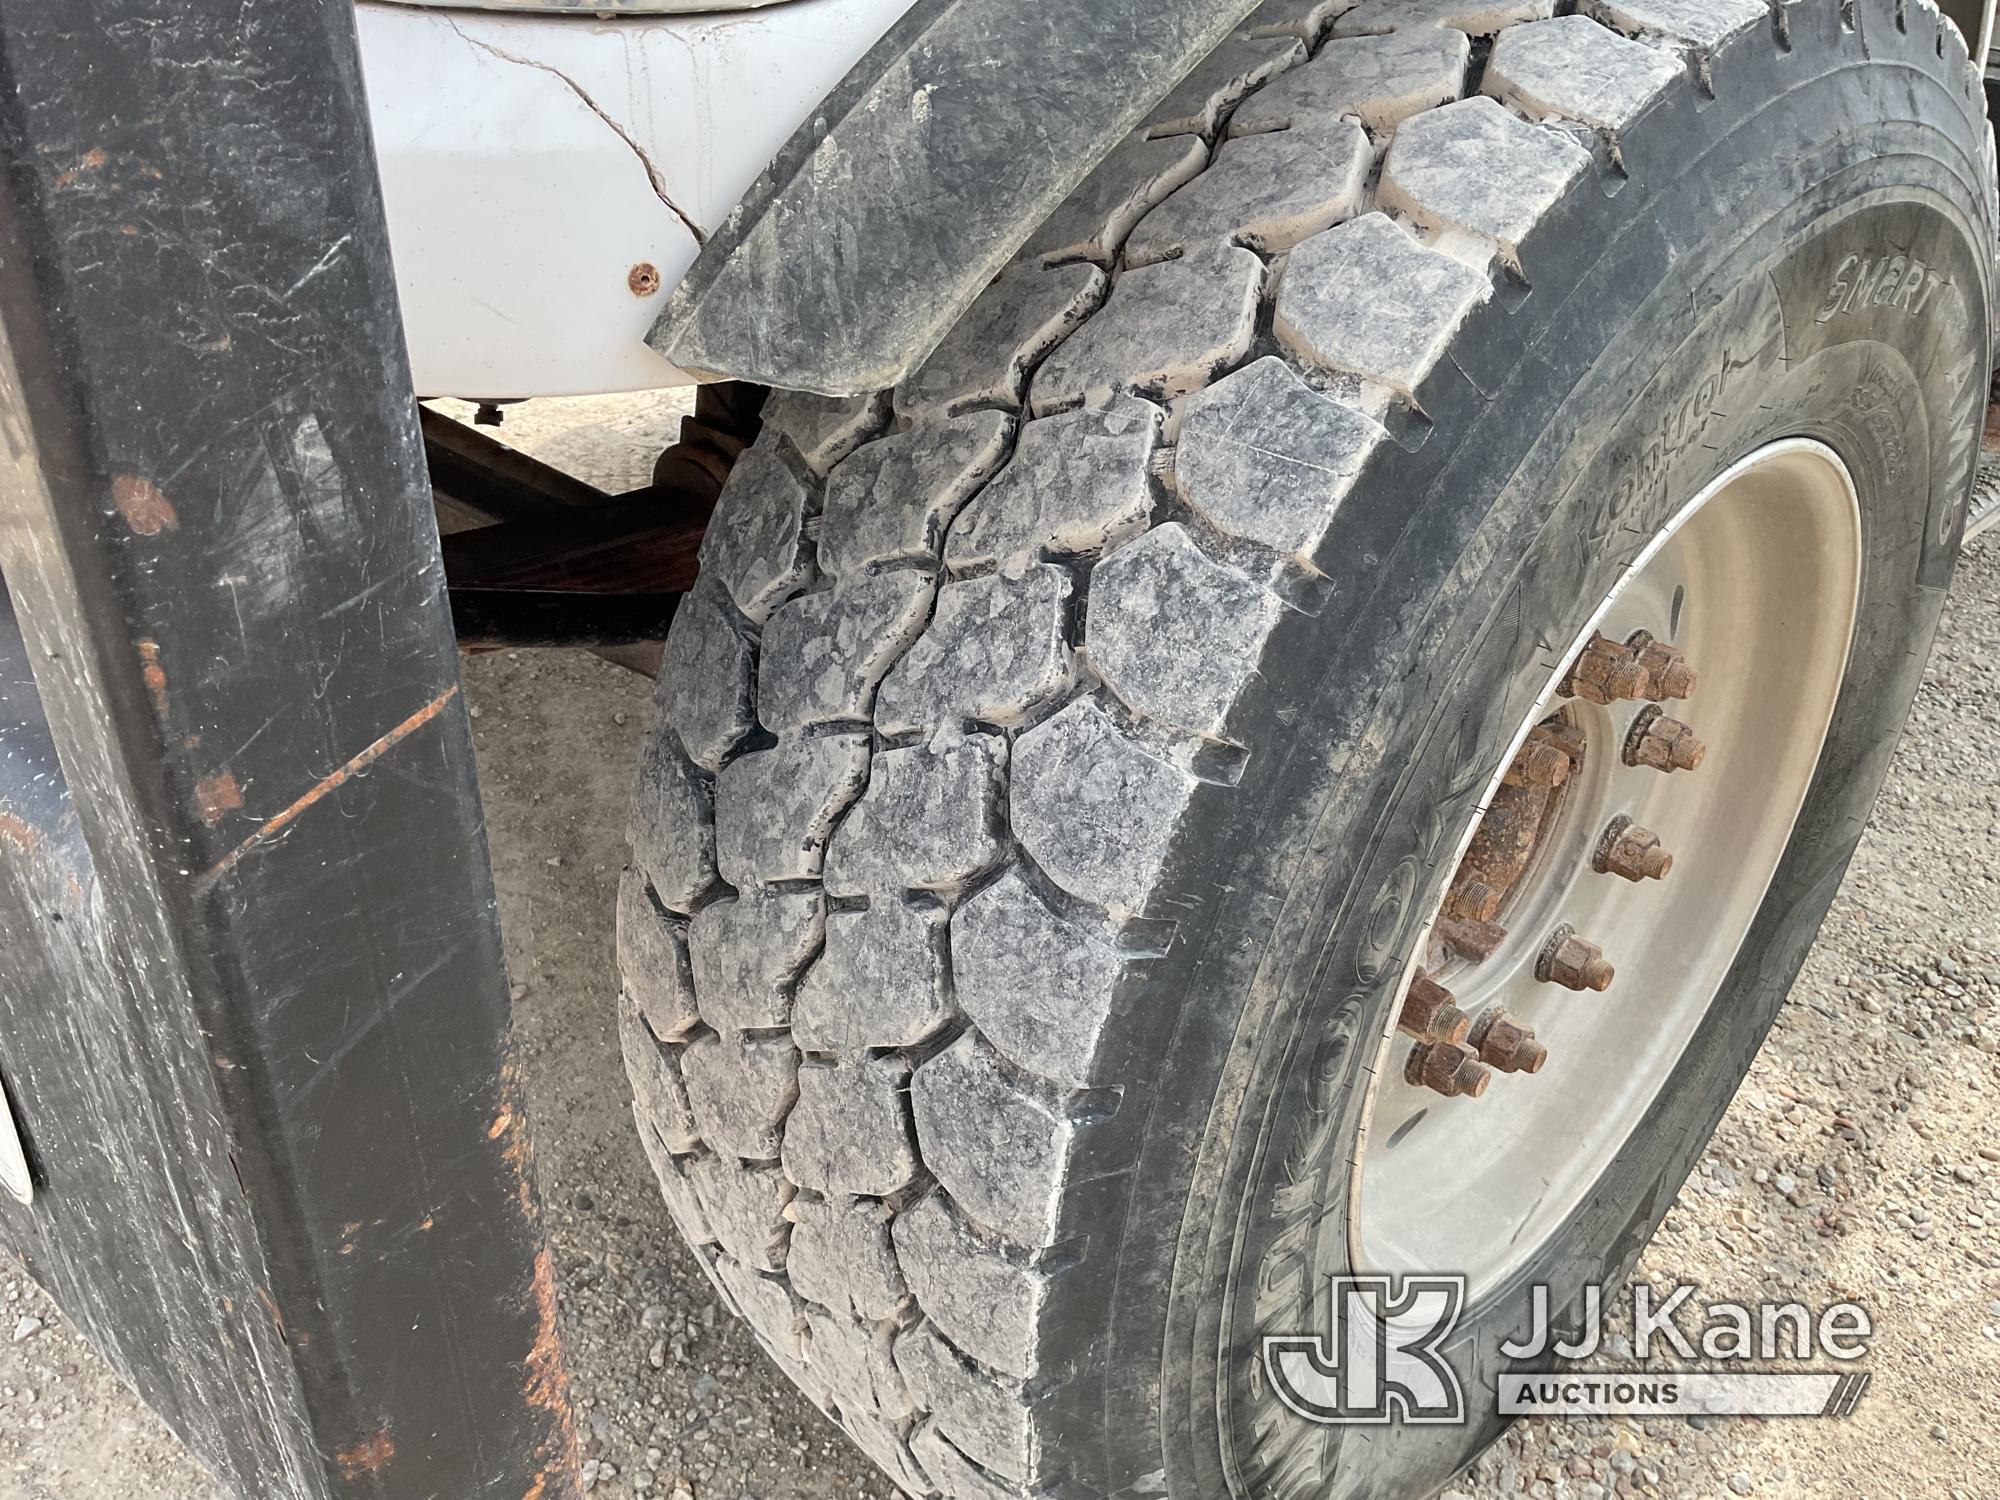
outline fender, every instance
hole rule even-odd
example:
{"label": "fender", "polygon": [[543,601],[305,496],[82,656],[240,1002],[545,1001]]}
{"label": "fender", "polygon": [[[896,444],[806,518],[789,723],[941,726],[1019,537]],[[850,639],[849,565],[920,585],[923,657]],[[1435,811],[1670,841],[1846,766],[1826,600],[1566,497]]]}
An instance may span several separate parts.
{"label": "fender", "polygon": [[1029,233],[1195,64],[1249,14],[1256,0],[918,0],[800,128],[704,247],[648,336],[649,345],[686,370],[839,396],[892,385],[931,350]]}

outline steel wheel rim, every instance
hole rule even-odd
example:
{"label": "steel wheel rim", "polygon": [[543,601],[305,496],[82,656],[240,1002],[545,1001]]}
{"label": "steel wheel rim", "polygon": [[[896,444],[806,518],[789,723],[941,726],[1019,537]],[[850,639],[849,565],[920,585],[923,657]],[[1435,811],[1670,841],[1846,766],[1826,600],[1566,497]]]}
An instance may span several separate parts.
{"label": "steel wheel rim", "polygon": [[[1711,1005],[1768,889],[1813,778],[1844,675],[1860,593],[1861,537],[1858,494],[1845,464],[1824,444],[1793,438],[1759,449],[1716,478],[1678,513],[1620,577],[1522,722],[1481,806],[1489,805],[1529,734],[1559,711],[1582,732],[1587,747],[1500,918],[1508,935],[1486,960],[1472,963],[1442,947],[1434,911],[1404,984],[1427,970],[1474,1019],[1498,1005],[1532,1030],[1549,1057],[1539,1073],[1491,1073],[1484,1096],[1447,1098],[1404,1077],[1413,1041],[1395,1029],[1402,1005],[1394,1006],[1371,1074],[1350,1190],[1350,1252],[1358,1269],[1381,1274],[1464,1274],[1473,1299],[1521,1269],[1572,1215],[1656,1099]],[[1602,706],[1560,693],[1571,663],[1597,634],[1621,643],[1639,629],[1681,649],[1702,675],[1688,703],[1621,701]],[[1710,749],[1697,769],[1668,773],[1625,762],[1630,726],[1650,709],[1691,720]],[[1606,993],[1574,992],[1534,976],[1550,935],[1564,923],[1599,944],[1620,973]],[[1620,814],[1658,835],[1675,862],[1666,878],[1631,881],[1591,867],[1608,823]]]}

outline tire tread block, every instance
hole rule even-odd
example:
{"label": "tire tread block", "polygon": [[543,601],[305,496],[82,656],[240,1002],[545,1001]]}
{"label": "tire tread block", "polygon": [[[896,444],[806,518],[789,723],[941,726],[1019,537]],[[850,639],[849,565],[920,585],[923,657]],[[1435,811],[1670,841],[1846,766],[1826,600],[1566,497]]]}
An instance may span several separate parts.
{"label": "tire tread block", "polygon": [[1130,741],[1094,701],[1081,698],[1022,737],[1015,748],[1011,807],[1020,845],[1061,888],[1119,918],[1145,914],[1164,871],[1167,838],[1193,799],[1197,783],[1191,775]]}
{"label": "tire tread block", "polygon": [[1378,34],[1426,28],[1449,28],[1474,37],[1492,36],[1513,25],[1547,18],[1555,14],[1555,0],[1363,0],[1334,23],[1335,37]]}
{"label": "tire tread block", "polygon": [[923,572],[898,571],[803,595],[776,610],[765,628],[762,641],[763,667],[759,679],[759,714],[766,728],[780,737],[833,722],[866,720],[882,678],[920,631],[932,605],[934,584]]}
{"label": "tire tread block", "polygon": [[1066,696],[1075,675],[1064,627],[1073,582],[1064,570],[1043,563],[1018,569],[1018,576],[994,574],[941,587],[932,623],[885,679],[878,698],[877,725],[883,733],[901,735],[970,723],[1016,727],[1037,710]]}
{"label": "tire tread block", "polygon": [[913,418],[953,414],[976,405],[1019,406],[1030,369],[1086,319],[1102,299],[1107,285],[1103,271],[1083,263],[1045,269],[1019,262],[989,284],[921,366],[896,389],[897,412]]}
{"label": "tire tread block", "polygon": [[789,1037],[710,1033],[684,1049],[680,1060],[690,1109],[703,1140],[717,1151],[752,1160],[775,1160],[780,1153],[784,1124],[799,1094],[799,1056]]}
{"label": "tire tread block", "polygon": [[699,558],[702,574],[716,577],[745,616],[760,625],[781,602],[810,583],[816,571],[805,533],[807,516],[816,501],[812,490],[788,460],[775,436],[762,436],[738,458],[722,490],[701,545]]}
{"label": "tire tread block", "polygon": [[1384,163],[1379,195],[1384,206],[1404,211],[1420,222],[1446,229],[1456,229],[1494,241],[1509,263],[1517,263],[1520,243],[1593,163],[1589,151],[1552,127],[1527,122],[1483,94],[1410,119],[1398,132]]}
{"label": "tire tread block", "polygon": [[1298,38],[1286,36],[1250,37],[1237,36],[1218,44],[1148,115],[1142,128],[1151,137],[1191,134],[1211,137],[1224,113],[1257,86],[1304,59],[1307,50]]}
{"label": "tire tread block", "polygon": [[616,917],[616,939],[624,991],[624,1003],[637,1008],[654,1036],[662,1042],[682,1042],[701,1024],[687,943],[688,922],[663,915],[655,906],[643,873],[630,867],[621,874]]}
{"label": "tire tread block", "polygon": [[973,1366],[925,1321],[902,1333],[894,1343],[894,1360],[913,1393],[933,1417],[936,1428],[975,1463],[1005,1479],[1032,1484],[1045,1461],[1031,1403],[1019,1385]]}
{"label": "tire tread block", "polygon": [[1108,265],[1132,228],[1154,206],[1201,171],[1208,159],[1208,149],[1198,137],[1186,136],[1153,139],[1140,132],[1124,138],[1034,233],[1018,254],[1020,259],[1038,261],[1084,258]]}
{"label": "tire tread block", "polygon": [[689,759],[713,774],[727,756],[754,729],[754,646],[739,627],[735,610],[708,589],[697,588],[677,608],[668,633],[655,690],[655,722],[674,728]]}
{"label": "tire tread block", "polygon": [[1364,201],[1366,183],[1375,163],[1373,149],[1359,125],[1347,119],[1309,121],[1275,132],[1231,138],[1220,147],[1210,168],[1151,212],[1132,233],[1126,247],[1127,264],[1140,265],[1165,260],[1194,246],[1236,244],[1264,254],[1282,253],[1313,234],[1354,216]]}
{"label": "tire tread block", "polygon": [[1031,405],[1038,416],[1058,407],[1102,402],[1121,392],[1134,391],[1170,399],[1189,393],[1249,352],[1255,333],[1264,269],[1254,253],[1231,245],[1195,248],[1177,259],[1128,271],[1113,290],[1103,310],[1054,352],[1035,374]]}
{"label": "tire tread block", "polygon": [[708,905],[695,915],[689,927],[689,946],[698,1006],[704,1021],[717,1032],[738,1032],[787,1026],[792,1006],[792,983],[824,941],[825,899],[818,892],[789,891],[747,894]]}
{"label": "tire tread block", "polygon": [[791,1227],[784,1213],[796,1190],[776,1165],[743,1162],[711,1152],[688,1158],[685,1171],[716,1241],[735,1259],[751,1269],[782,1271]]}
{"label": "tire tread block", "polygon": [[1385,387],[1409,401],[1443,358],[1464,317],[1491,293],[1489,279],[1451,257],[1421,244],[1379,212],[1358,219],[1310,239],[1291,254],[1277,298],[1274,330],[1280,344],[1300,362],[1327,373],[1352,375]]}
{"label": "tire tread block", "polygon": [[967,1218],[1025,1250],[1052,1246],[1059,1234],[1064,1190],[1070,1174],[1077,1130],[1060,1091],[1011,1076],[984,1041],[969,1033],[915,1071],[910,1095],[923,1160]]}
{"label": "tire tread block", "polygon": [[1041,557],[1075,557],[1100,553],[1143,530],[1154,500],[1149,464],[1158,444],[1162,415],[1158,406],[1122,393],[1086,408],[1025,423],[1012,461],[961,514],[946,540],[945,559],[954,570],[990,565],[1012,570]]}
{"label": "tire tread block", "polygon": [[717,880],[712,782],[681,753],[676,734],[665,726],[655,726],[642,743],[628,827],[628,840],[636,863],[665,907],[680,914],[690,912]]}
{"label": "tire tread block", "polygon": [[1263,646],[1282,612],[1277,598],[1245,575],[1204,555],[1185,526],[1174,521],[1158,527],[1109,558],[1096,569],[1085,649],[1111,691],[1132,710],[1153,722],[1217,741],[1224,738],[1231,710],[1259,666]]}
{"label": "tire tread block", "polygon": [[664,1145],[672,1152],[687,1153],[702,1145],[705,1135],[693,1111],[676,1050],[658,1041],[635,1006],[619,1006],[619,1030],[624,1063],[636,1106],[651,1120]]}
{"label": "tire tread block", "polygon": [[853,581],[886,564],[934,562],[945,527],[1005,459],[1012,433],[1011,418],[996,412],[982,412],[947,422],[923,425],[864,446],[830,472],[818,542],[821,565],[839,581]]}
{"label": "tire tread block", "polygon": [[831,1062],[811,1061],[797,1070],[797,1100],[784,1124],[782,1161],[787,1175],[802,1188],[827,1196],[890,1196],[913,1184],[921,1170],[908,1102],[910,1067],[902,1057],[850,1054]]}
{"label": "tire tread block", "polygon": [[1080,1088],[1110,1081],[1103,1076],[1102,1046],[1119,987],[1132,962],[1112,947],[1054,913],[1017,872],[1011,872],[967,901],[952,917],[952,946],[958,1003],[998,1052],[1022,1068]]}
{"label": "tire tread block", "polygon": [[[713,1267],[715,1276],[729,1292],[738,1311],[770,1351],[779,1356],[789,1371],[803,1363],[805,1348],[805,1309],[781,1277],[761,1274],[724,1253],[718,1256]],[[794,1371],[795,1380],[804,1371]]]}
{"label": "tire tread block", "polygon": [[1753,26],[1770,23],[1771,16],[1768,0],[1588,0],[1584,8],[1597,19],[1624,34],[1663,40],[1699,53],[1710,53]]}
{"label": "tire tread block", "polygon": [[784,1214],[792,1225],[786,1267],[796,1290],[808,1300],[856,1320],[872,1323],[896,1319],[910,1295],[890,1241],[889,1223],[894,1215],[885,1203],[864,1199],[811,1199],[798,1196],[789,1202]]}
{"label": "tire tread block", "polygon": [[772,748],[744,754],[722,770],[716,786],[717,860],[722,877],[740,890],[777,882],[810,880],[819,877],[825,847],[839,819],[859,793],[868,773],[868,739],[859,735],[834,735],[805,740],[784,740]]}
{"label": "tire tread block", "polygon": [[1043,1323],[1050,1315],[1052,1276],[966,1224],[939,1193],[931,1193],[898,1215],[892,1229],[900,1263],[905,1265],[919,1307],[957,1347],[988,1367],[1025,1381],[1042,1372]]}
{"label": "tire tread block", "polygon": [[1221,532],[1269,548],[1302,566],[1312,567],[1341,503],[1387,434],[1377,422],[1312,390],[1284,361],[1272,355],[1257,361],[1194,396],[1188,403],[1176,452],[1176,482],[1187,502]]}
{"label": "tire tread block", "polygon": [[1327,43],[1310,63],[1284,76],[1246,101],[1231,118],[1231,135],[1295,128],[1306,121],[1352,116],[1373,132],[1387,133],[1413,115],[1458,99],[1463,94],[1472,45],[1464,32],[1442,29],[1414,29],[1387,34],[1337,38]]}
{"label": "tire tread block", "polygon": [[868,790],[836,833],[826,858],[826,888],[840,896],[900,895],[905,890],[952,891],[998,861],[1001,851],[994,827],[1007,746],[997,735],[971,734],[935,749],[927,746],[885,751],[875,755]]}
{"label": "tire tread block", "polygon": [[1659,49],[1625,39],[1584,16],[1571,15],[1516,28],[1503,34],[1494,47],[1482,84],[1483,91],[1535,119],[1570,119],[1615,136],[1684,74],[1677,60]]}
{"label": "tire tread block", "polygon": [[635,1098],[633,1106],[634,1119],[644,1152],[659,1184],[671,1218],[690,1246],[698,1248],[715,1242],[716,1238],[683,1163],[667,1146],[646,1107]]}
{"label": "tire tread block", "polygon": [[774,391],[762,411],[762,427],[784,434],[810,469],[821,477],[863,443],[877,435],[888,422],[889,404],[882,392],[837,398],[796,391]]}
{"label": "tire tread block", "polygon": [[872,898],[867,910],[828,913],[825,948],[798,988],[791,1026],[800,1046],[819,1053],[915,1047],[935,1036],[958,1015],[949,993],[942,910],[935,907],[910,905],[892,897]]}

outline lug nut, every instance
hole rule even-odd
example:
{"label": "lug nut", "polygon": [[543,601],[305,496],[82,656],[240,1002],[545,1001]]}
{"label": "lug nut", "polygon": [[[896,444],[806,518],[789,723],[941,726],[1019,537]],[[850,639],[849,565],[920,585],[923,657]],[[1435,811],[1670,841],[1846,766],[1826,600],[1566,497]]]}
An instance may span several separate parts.
{"label": "lug nut", "polygon": [[1639,713],[1626,740],[1623,758],[1627,765],[1648,767],[1665,772],[1696,769],[1706,756],[1706,747],[1688,725],[1668,717],[1655,705]]}
{"label": "lug nut", "polygon": [[1657,835],[1633,823],[1628,816],[1620,815],[1610,822],[1600,839],[1592,859],[1592,868],[1599,873],[1612,873],[1632,882],[1663,879],[1672,869],[1673,856],[1663,848]]}
{"label": "lug nut", "polygon": [[1467,1038],[1468,1045],[1475,1050],[1483,1062],[1504,1073],[1538,1073],[1548,1058],[1547,1048],[1536,1039],[1534,1031],[1515,1022],[1502,1007],[1493,1007],[1483,1013]]}
{"label": "lug nut", "polygon": [[1538,958],[1535,971],[1537,980],[1555,983],[1574,991],[1590,990],[1600,992],[1608,988],[1615,977],[1615,971],[1598,946],[1577,936],[1572,928],[1566,924],[1555,929]]}
{"label": "lug nut", "polygon": [[1627,646],[1636,653],[1638,662],[1647,680],[1641,696],[1655,701],[1688,699],[1698,686],[1698,673],[1689,665],[1683,652],[1677,648],[1658,641],[1643,629],[1628,639]]}
{"label": "lug nut", "polygon": [[1523,746],[1509,767],[1504,778],[1505,784],[1552,789],[1561,785],[1567,780],[1573,768],[1571,756],[1549,740],[1531,737]]}
{"label": "lug nut", "polygon": [[1598,633],[1584,648],[1566,676],[1560,690],[1564,695],[1579,697],[1600,705],[1645,696],[1647,677],[1637,652]]}
{"label": "lug nut", "polygon": [[1450,915],[1460,919],[1483,923],[1490,922],[1497,913],[1504,899],[1501,891],[1478,879],[1468,877],[1457,881],[1452,888],[1448,908]]}
{"label": "lug nut", "polygon": [[1456,956],[1468,962],[1477,963],[1489,959],[1506,937],[1506,929],[1490,921],[1465,919],[1445,915],[1436,924],[1435,933],[1440,942]]}
{"label": "lug nut", "polygon": [[1418,969],[1404,1000],[1398,1022],[1398,1030],[1421,1042],[1455,1044],[1464,1042],[1472,1020],[1456,1004],[1452,993],[1431,979],[1425,971]]}
{"label": "lug nut", "polygon": [[1405,1067],[1405,1079],[1412,1085],[1426,1087],[1448,1098],[1459,1097],[1479,1098],[1485,1092],[1491,1081],[1491,1071],[1469,1052],[1456,1045],[1448,1043],[1419,1043],[1412,1050]]}
{"label": "lug nut", "polygon": [[1585,750],[1585,741],[1581,730],[1558,715],[1538,724],[1530,733],[1530,743],[1546,744],[1560,751],[1571,763],[1573,768],[1582,761]]}

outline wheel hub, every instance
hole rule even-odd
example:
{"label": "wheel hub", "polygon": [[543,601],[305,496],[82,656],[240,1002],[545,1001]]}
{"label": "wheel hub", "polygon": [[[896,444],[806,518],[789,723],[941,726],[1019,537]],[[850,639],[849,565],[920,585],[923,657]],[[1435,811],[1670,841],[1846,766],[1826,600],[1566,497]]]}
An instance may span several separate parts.
{"label": "wheel hub", "polygon": [[1641,552],[1559,664],[1515,737],[1416,956],[1375,1072],[1354,1181],[1352,1249],[1356,1265],[1371,1271],[1465,1273],[1474,1295],[1526,1261],[1578,1207],[1658,1094],[1710,1006],[1761,904],[1811,782],[1844,673],[1860,586],[1860,524],[1854,486],[1839,458],[1821,444],[1791,439],[1760,450],[1709,485]]}

